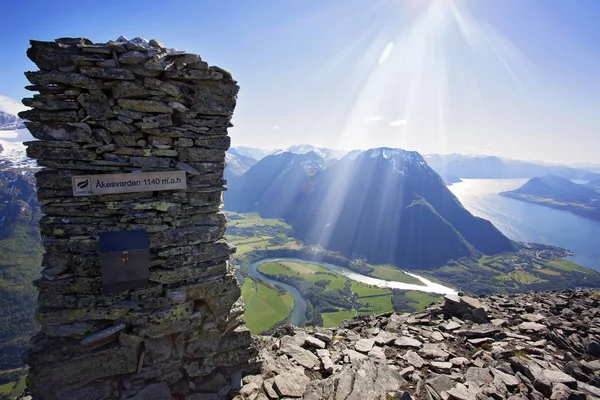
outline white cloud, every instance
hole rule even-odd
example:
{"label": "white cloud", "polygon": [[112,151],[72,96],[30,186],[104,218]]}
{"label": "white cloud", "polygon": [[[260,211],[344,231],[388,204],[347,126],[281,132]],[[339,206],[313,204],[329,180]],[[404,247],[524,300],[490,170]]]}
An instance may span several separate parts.
{"label": "white cloud", "polygon": [[405,119],[398,119],[389,122],[389,126],[396,127],[402,126],[407,124],[407,120]]}
{"label": "white cloud", "polygon": [[393,48],[394,44],[393,42],[389,42],[385,47],[380,56],[378,62],[379,64],[383,64],[388,58]]}
{"label": "white cloud", "polygon": [[487,154],[490,154],[495,146],[495,143],[490,143],[492,142],[488,143],[484,146],[483,152]]}
{"label": "white cloud", "polygon": [[279,130],[280,128],[280,126],[278,125],[274,125],[273,128],[275,130]]}
{"label": "white cloud", "polygon": [[365,122],[379,122],[384,120],[388,118],[380,114],[378,114],[376,115],[365,118]]}
{"label": "white cloud", "polygon": [[18,112],[23,111],[29,109],[19,102],[3,95],[0,95],[0,111],[6,112],[10,114],[16,115]]}

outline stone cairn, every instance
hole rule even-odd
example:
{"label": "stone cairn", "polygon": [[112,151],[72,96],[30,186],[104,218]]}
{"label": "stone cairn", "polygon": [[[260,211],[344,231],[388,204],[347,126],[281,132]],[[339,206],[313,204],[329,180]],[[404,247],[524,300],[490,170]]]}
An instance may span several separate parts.
{"label": "stone cairn", "polygon": [[[27,55],[41,71],[24,73],[31,84],[26,89],[39,92],[22,103],[32,108],[19,114],[36,140],[26,143],[28,156],[36,159],[42,170],[36,174],[39,198],[44,216],[40,222],[45,251],[40,279],[33,282],[39,291],[36,319],[40,327],[23,359],[30,366],[28,382],[34,399],[173,399],[222,398],[240,386],[242,368],[252,355],[251,337],[241,318],[244,310],[240,288],[228,261],[235,248],[224,239],[226,217],[219,211],[224,185],[225,152],[231,144],[227,133],[239,88],[228,71],[209,65],[198,55],[165,48],[159,41],[123,38],[98,45],[84,38],[63,38],[50,42],[32,41]],[[100,232],[146,229],[150,253],[148,285],[140,288],[103,295],[98,245]],[[188,188],[179,190],[73,197],[70,177],[80,175],[185,170]]]}

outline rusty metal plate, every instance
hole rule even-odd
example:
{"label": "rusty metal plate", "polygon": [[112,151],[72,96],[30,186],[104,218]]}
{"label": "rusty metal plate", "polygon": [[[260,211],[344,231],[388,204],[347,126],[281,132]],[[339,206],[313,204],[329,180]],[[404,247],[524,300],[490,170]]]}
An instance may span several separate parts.
{"label": "rusty metal plate", "polygon": [[106,232],[100,234],[99,247],[101,266],[102,283],[103,293],[112,293],[146,286],[148,282],[149,272],[149,247],[147,233],[145,230],[136,230],[134,231],[128,231]]}

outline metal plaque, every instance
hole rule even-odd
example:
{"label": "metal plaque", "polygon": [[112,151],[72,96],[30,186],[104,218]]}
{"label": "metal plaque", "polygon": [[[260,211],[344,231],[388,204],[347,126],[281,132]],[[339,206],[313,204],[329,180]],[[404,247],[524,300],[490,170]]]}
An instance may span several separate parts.
{"label": "metal plaque", "polygon": [[72,177],[72,187],[74,196],[83,196],[124,193],[186,189],[186,176],[184,171],[163,171],[161,172],[130,173],[112,174],[90,175],[81,175]]}
{"label": "metal plaque", "polygon": [[145,230],[133,230],[131,231],[121,231],[100,233],[99,238],[99,250],[101,261],[102,289],[103,293],[112,293],[142,287],[147,285],[149,274],[149,247],[147,233]]}

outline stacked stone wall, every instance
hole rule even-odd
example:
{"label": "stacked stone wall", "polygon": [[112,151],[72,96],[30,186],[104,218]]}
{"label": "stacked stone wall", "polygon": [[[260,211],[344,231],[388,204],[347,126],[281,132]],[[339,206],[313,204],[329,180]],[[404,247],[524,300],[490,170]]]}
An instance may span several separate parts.
{"label": "stacked stone wall", "polygon": [[[43,169],[36,174],[39,200],[44,214],[40,224],[45,251],[40,279],[34,282],[39,290],[36,318],[40,328],[24,358],[29,367],[29,383],[35,399],[196,399],[196,392],[210,393],[220,399],[239,383],[239,371],[251,354],[251,337],[241,318],[244,310],[238,283],[228,262],[235,248],[224,239],[226,217],[219,211],[224,187],[225,152],[231,143],[227,133],[239,88],[228,71],[210,66],[198,55],[166,48],[158,41],[120,39],[96,45],[84,38],[64,38],[51,42],[32,41],[27,54],[40,70],[26,73],[33,96],[22,101],[32,109],[19,114],[36,141],[26,143],[28,156],[34,158]],[[144,229],[149,237],[149,280],[146,286],[108,294],[103,292],[98,238],[100,233]],[[72,176],[158,171],[186,171],[187,188],[178,190],[112,194],[74,197]]]}

